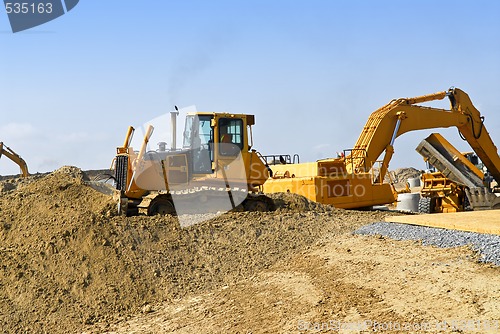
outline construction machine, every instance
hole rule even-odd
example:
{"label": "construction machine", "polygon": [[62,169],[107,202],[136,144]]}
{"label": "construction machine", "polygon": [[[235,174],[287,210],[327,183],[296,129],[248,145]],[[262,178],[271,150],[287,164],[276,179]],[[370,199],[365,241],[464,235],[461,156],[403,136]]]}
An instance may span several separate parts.
{"label": "construction machine", "polygon": [[[495,180],[500,181],[500,159],[497,149],[484,125],[484,118],[474,106],[465,91],[453,87],[448,90],[420,97],[395,99],[371,114],[362,131],[353,149],[345,150],[342,157],[325,159],[307,163],[278,165],[270,166],[274,175],[263,186],[264,193],[285,192],[298,193],[314,201],[342,208],[361,208],[392,203],[397,200],[397,194],[392,184],[384,181],[394,150],[393,146],[397,137],[409,131],[438,128],[456,127],[461,135],[469,144],[486,166]],[[450,109],[445,109],[423,106],[419,104],[447,98],[450,102]],[[382,160],[377,159],[384,153]]]}
{"label": "construction machine", "polygon": [[421,142],[416,149],[423,157],[425,161],[437,171],[429,171],[421,175],[422,187],[420,192],[421,196],[419,203],[419,213],[444,213],[495,208],[500,203],[500,199],[493,193],[494,189],[488,173],[483,173],[488,170],[480,161],[477,155],[473,152],[461,153],[439,133],[433,133]]}
{"label": "construction machine", "polygon": [[0,142],[0,159],[3,154],[5,156],[15,163],[20,167],[21,173],[22,176],[25,177],[29,176],[28,168],[27,164],[24,159],[22,159],[20,155],[16,153],[2,142]]}
{"label": "construction machine", "polygon": [[130,126],[123,145],[117,148],[117,154],[114,161],[116,196],[118,202],[119,212],[130,215],[139,214],[153,215],[162,214],[202,213],[206,212],[236,210],[264,211],[273,209],[273,203],[271,199],[259,192],[258,188],[269,178],[268,169],[261,155],[254,149],[251,129],[255,122],[254,115],[200,112],[187,114],[184,127],[182,147],[178,149],[176,141],[176,119],[179,112],[171,112],[172,132],[172,144],[168,150],[165,142],[161,142],[158,149],[148,151],[148,143],[154,130],[153,126],[147,127],[140,151],[135,151],[130,145],[135,130]]}

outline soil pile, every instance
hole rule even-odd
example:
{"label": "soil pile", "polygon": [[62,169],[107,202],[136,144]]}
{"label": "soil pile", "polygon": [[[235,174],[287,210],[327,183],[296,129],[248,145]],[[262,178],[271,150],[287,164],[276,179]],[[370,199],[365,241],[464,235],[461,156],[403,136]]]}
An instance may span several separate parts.
{"label": "soil pile", "polygon": [[290,211],[300,212],[303,211],[309,211],[324,212],[333,211],[335,207],[328,205],[321,204],[309,200],[303,196],[291,193],[274,193],[272,194],[268,194],[269,197],[273,199],[277,212]]}
{"label": "soil pile", "polygon": [[408,167],[410,168],[399,168],[391,172],[391,173],[394,178],[394,182],[397,183],[403,183],[405,184],[408,180],[410,178],[419,178],[422,172],[412,167]]}
{"label": "soil pile", "polygon": [[49,174],[34,174],[27,177],[13,176],[0,176],[0,193],[6,192],[17,189],[19,187],[35,182],[38,180]]}
{"label": "soil pile", "polygon": [[98,254],[95,254],[94,241],[99,238],[99,225],[103,218],[110,217],[110,209],[114,206],[107,197],[82,184],[85,175],[77,168],[65,167],[34,182],[33,178],[16,183],[18,189],[2,194],[0,198],[0,287],[0,323],[9,326],[3,331],[12,332],[47,330],[46,323],[60,324],[65,317],[61,312],[67,313],[68,317],[67,321],[74,321],[74,314],[83,311],[85,303],[93,303],[92,299],[86,295],[85,286],[90,278],[91,267],[99,265]]}
{"label": "soil pile", "polygon": [[196,292],[207,291],[250,277],[316,242],[327,232],[351,230],[366,222],[379,221],[388,213],[372,212],[350,212],[310,202],[303,197],[287,194],[276,195],[278,212],[239,212],[227,213],[202,223],[181,229],[176,217],[114,217],[116,205],[106,196],[85,185],[86,175],[74,167],[65,167],[49,175],[0,195],[0,320],[6,332],[61,332],[76,331],[96,322],[109,323],[159,301],[170,301]]}

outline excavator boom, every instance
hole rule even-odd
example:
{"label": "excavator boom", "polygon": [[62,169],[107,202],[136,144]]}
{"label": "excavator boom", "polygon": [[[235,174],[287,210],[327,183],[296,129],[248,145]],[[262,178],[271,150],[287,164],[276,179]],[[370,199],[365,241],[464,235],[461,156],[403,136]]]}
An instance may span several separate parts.
{"label": "excavator boom", "polygon": [[[360,208],[391,203],[397,200],[397,192],[391,184],[384,181],[394,150],[394,143],[397,137],[407,132],[427,129],[455,127],[474,150],[496,180],[500,182],[500,159],[496,148],[483,123],[484,119],[473,105],[466,93],[456,88],[436,93],[410,98],[395,99],[371,114],[350,154],[344,154],[336,158],[329,158],[308,163],[277,165],[272,165],[273,176],[263,186],[263,191],[268,193],[285,192],[297,193],[317,202],[334,205],[340,208]],[[442,100],[448,96],[451,108],[445,109],[422,106],[421,103]],[[383,161],[377,160],[384,152]]]}
{"label": "excavator boom", "polygon": [[454,93],[450,98],[452,105],[461,113],[467,116],[468,120],[467,124],[462,125],[459,129],[460,132],[476,153],[496,181],[500,184],[500,158],[496,147],[484,125],[484,118],[474,106],[466,93],[456,88],[455,88]]}
{"label": "excavator boom", "polygon": [[25,177],[29,176],[29,174],[27,164],[21,157],[21,156],[16,153],[2,142],[0,142],[0,158],[3,154],[4,155],[11,160],[17,164],[18,164],[21,170],[22,176]]}
{"label": "excavator boom", "polygon": [[[394,100],[372,113],[362,131],[352,152],[352,157],[347,157],[347,160],[352,159],[355,163],[347,166],[349,172],[354,172],[363,169],[370,170],[380,155],[385,151],[385,154],[379,177],[382,180],[387,171],[388,165],[393,153],[393,146],[396,138],[406,132],[418,130],[438,128],[457,127],[461,134],[474,150],[496,180],[500,181],[500,160],[497,149],[483,124],[484,118],[474,106],[466,93],[457,88],[452,88],[447,91],[411,98],[403,98]],[[446,96],[450,99],[451,109],[444,109],[420,106],[416,104],[444,99]]]}

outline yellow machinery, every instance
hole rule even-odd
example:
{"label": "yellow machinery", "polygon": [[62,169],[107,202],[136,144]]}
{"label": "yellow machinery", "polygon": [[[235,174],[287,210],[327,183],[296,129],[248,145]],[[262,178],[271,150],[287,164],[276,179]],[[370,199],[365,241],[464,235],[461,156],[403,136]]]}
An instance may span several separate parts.
{"label": "yellow machinery", "polygon": [[0,143],[0,158],[3,154],[4,155],[15,163],[20,167],[22,177],[26,177],[30,175],[29,174],[27,164],[21,157],[21,156],[16,153],[11,149],[5,145],[1,141]]}
{"label": "yellow machinery", "polygon": [[[419,204],[419,212],[424,213],[440,213],[457,212],[472,209],[476,210],[480,207],[484,209],[492,207],[496,196],[477,196],[480,194],[491,193],[489,178],[482,172],[477,155],[472,152],[461,153],[441,135],[437,133],[433,133],[421,142],[418,146],[416,150],[423,156],[425,161],[437,169],[438,171],[434,172],[424,173],[421,177],[422,183],[421,196]],[[471,197],[471,202],[467,197]],[[477,191],[478,195],[474,195]]]}
{"label": "yellow machinery", "polygon": [[[277,165],[270,166],[274,175],[263,185],[264,193],[285,192],[298,193],[314,201],[342,208],[359,208],[392,203],[397,199],[397,194],[391,184],[384,182],[390,161],[394,152],[393,144],[397,137],[409,131],[437,128],[456,127],[471,146],[496,180],[500,180],[500,159],[497,150],[483,124],[484,119],[473,105],[468,95],[457,87],[449,90],[419,97],[396,99],[372,113],[364,127],[353,149],[344,152],[345,158],[330,158],[308,163]],[[449,97],[450,110],[417,105],[421,103],[443,99]],[[381,161],[376,160],[386,151]]]}
{"label": "yellow machinery", "polygon": [[421,213],[444,213],[466,211],[468,204],[465,189],[463,185],[453,181],[440,172],[434,172],[432,173],[425,173],[421,175],[422,182],[421,197],[419,202],[418,211]]}
{"label": "yellow machinery", "polygon": [[208,210],[222,211],[234,209],[259,210],[273,210],[273,203],[267,196],[258,193],[258,188],[269,178],[268,169],[259,153],[252,149],[251,126],[255,123],[253,115],[218,113],[193,113],[186,116],[182,148],[176,149],[176,118],[178,113],[172,112],[172,147],[167,150],[165,143],[159,143],[159,150],[147,151],[147,145],[154,129],[152,126],[148,127],[140,151],[134,151],[130,144],[135,129],[130,127],[123,145],[117,148],[117,155],[115,159],[115,185],[119,195],[119,213],[152,215],[159,214],[170,214],[187,212],[202,213]]}

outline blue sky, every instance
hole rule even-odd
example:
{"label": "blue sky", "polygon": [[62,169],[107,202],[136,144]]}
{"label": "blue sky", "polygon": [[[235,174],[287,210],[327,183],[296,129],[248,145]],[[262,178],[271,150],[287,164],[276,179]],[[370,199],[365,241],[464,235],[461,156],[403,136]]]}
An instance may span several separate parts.
{"label": "blue sky", "polygon": [[[500,144],[500,106],[498,90],[500,82],[500,3],[496,1],[413,2],[397,1],[122,1],[115,0],[97,1],[82,0],[73,10],[57,19],[24,32],[12,34],[4,9],[0,9],[0,108],[1,112],[0,139],[24,157],[32,172],[53,170],[63,165],[75,165],[84,169],[107,168],[115,154],[115,148],[122,143],[128,125],[140,125],[173,109],[174,104],[180,107],[196,105],[197,110],[255,114],[254,147],[264,154],[299,153],[303,162],[334,156],[336,151],[352,148],[370,113],[394,98],[415,96],[446,90],[452,85],[465,90],[486,119],[485,124],[495,142]],[[398,137],[390,168],[412,166],[424,169],[423,160],[414,150],[420,141],[433,131],[420,131]],[[455,129],[437,130],[461,150],[469,150],[467,145],[460,140]],[[0,174],[18,173],[17,167],[5,158],[0,161]]]}

